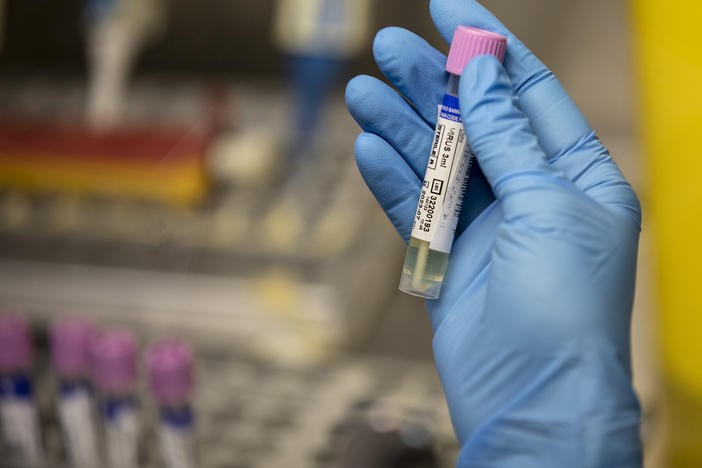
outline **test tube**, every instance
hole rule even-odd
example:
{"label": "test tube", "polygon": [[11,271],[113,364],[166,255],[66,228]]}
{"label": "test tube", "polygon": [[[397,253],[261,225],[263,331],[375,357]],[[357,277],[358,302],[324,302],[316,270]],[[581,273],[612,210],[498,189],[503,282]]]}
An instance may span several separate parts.
{"label": "test tube", "polygon": [[472,58],[481,55],[492,55],[502,61],[506,50],[506,38],[498,34],[473,27],[458,26],[454,35],[445,69],[449,74],[447,89],[439,109],[437,124],[416,212],[399,288],[402,292],[434,300],[439,297],[462,204],[465,188],[468,182],[472,154],[466,138],[459,106],[458,91],[461,72]]}
{"label": "test tube", "polygon": [[9,449],[10,454],[9,458],[0,459],[23,466],[39,466],[44,461],[37,410],[33,396],[31,373],[33,353],[28,323],[19,316],[10,315],[0,317],[0,417],[2,424],[3,441]]}
{"label": "test tube", "polygon": [[159,412],[159,425],[158,429],[159,439],[163,461],[166,468],[194,468],[196,464],[196,456],[194,442],[194,433],[193,414],[190,400],[193,387],[193,362],[191,350],[184,344],[175,340],[165,340],[155,344],[148,349],[146,356],[146,361],[149,385],[152,393],[158,404]]}
{"label": "test tube", "polygon": [[138,453],[139,427],[138,401],[136,394],[137,372],[137,345],[132,335],[128,331],[114,330],[104,333],[96,339],[93,348],[93,378],[100,395],[100,411],[104,425],[107,462],[110,468],[138,468]]}
{"label": "test tube", "polygon": [[90,378],[91,346],[96,337],[96,330],[90,322],[75,317],[56,322],[51,329],[51,353],[53,367],[58,381],[57,407],[64,440],[71,465],[80,468],[91,468],[100,466],[96,433],[94,393]]}

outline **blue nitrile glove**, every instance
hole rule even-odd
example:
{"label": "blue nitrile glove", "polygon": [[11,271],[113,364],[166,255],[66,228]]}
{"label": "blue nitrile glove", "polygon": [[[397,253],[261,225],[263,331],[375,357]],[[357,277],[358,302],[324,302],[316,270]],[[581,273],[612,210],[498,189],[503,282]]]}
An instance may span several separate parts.
{"label": "blue nitrile glove", "polygon": [[[426,303],[434,330],[433,348],[460,446],[459,467],[641,467],[642,451],[638,431],[640,411],[631,383],[629,334],[641,209],[636,196],[584,118],[552,73],[489,12],[471,0],[432,0],[431,14],[444,39],[450,40],[457,25],[476,26],[509,36],[504,68],[493,56],[475,58],[463,72],[459,95],[466,133],[480,167],[473,167],[441,297]],[[383,82],[364,75],[353,79],[347,87],[347,106],[364,131],[356,143],[356,161],[367,184],[405,241],[409,238],[437,115],[447,80],[444,56],[417,36],[400,28],[380,30],[374,42],[374,56],[382,72],[414,104],[414,108]]]}

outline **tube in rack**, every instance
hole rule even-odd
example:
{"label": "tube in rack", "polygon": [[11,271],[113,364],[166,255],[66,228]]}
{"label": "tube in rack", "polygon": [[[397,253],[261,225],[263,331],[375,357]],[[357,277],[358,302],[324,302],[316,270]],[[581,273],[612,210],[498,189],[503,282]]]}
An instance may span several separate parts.
{"label": "tube in rack", "polygon": [[12,465],[37,467],[43,463],[43,454],[37,408],[34,399],[31,373],[33,352],[28,322],[18,316],[9,315],[0,317],[0,420],[2,428],[3,442],[9,449],[9,459],[2,458]]}
{"label": "tube in rack", "polygon": [[96,433],[94,390],[90,378],[91,346],[96,337],[96,330],[90,322],[80,319],[73,318],[57,321],[51,328],[51,356],[58,387],[57,407],[64,441],[71,466],[79,468],[92,468],[100,465]]}
{"label": "tube in rack", "polygon": [[149,386],[154,397],[158,404],[159,418],[158,433],[163,462],[166,468],[196,468],[196,456],[194,444],[194,421],[192,407],[190,402],[193,385],[193,360],[191,351],[185,344],[174,340],[165,340],[155,344],[148,349],[146,356],[146,362]]}
{"label": "tube in rack", "polygon": [[107,464],[110,468],[138,468],[139,414],[139,406],[136,394],[137,372],[137,345],[131,334],[125,331],[117,330],[104,333],[96,339],[93,348],[93,378],[100,395],[100,412],[104,423]]}

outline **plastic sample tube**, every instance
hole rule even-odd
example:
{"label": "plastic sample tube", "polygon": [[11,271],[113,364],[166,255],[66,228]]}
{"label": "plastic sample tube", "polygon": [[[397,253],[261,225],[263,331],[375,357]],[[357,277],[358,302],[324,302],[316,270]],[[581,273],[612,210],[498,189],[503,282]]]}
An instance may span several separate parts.
{"label": "plastic sample tube", "polygon": [[96,330],[90,322],[74,318],[57,321],[51,329],[51,355],[53,367],[58,381],[58,391],[57,406],[65,445],[71,465],[78,468],[92,468],[100,465],[96,433],[94,391],[90,378],[91,346],[97,335]]}
{"label": "plastic sample tube", "polygon": [[138,464],[138,452],[139,428],[138,400],[136,396],[137,368],[137,345],[131,334],[125,331],[108,331],[96,339],[93,348],[93,378],[100,395],[100,409],[105,429],[105,438],[107,462],[110,468],[136,468]]}
{"label": "plastic sample tube", "polygon": [[37,411],[33,396],[31,369],[33,355],[29,327],[26,321],[16,316],[0,316],[0,418],[2,425],[3,440],[9,449],[9,458],[0,457],[0,462],[7,461],[11,464],[15,463],[19,466],[40,466],[44,460]]}
{"label": "plastic sample tube", "polygon": [[481,55],[493,55],[502,61],[506,50],[506,38],[498,34],[476,28],[460,26],[455,31],[446,66],[449,76],[447,90],[439,110],[435,134],[420,195],[399,288],[406,293],[434,300],[439,297],[468,179],[472,156],[463,127],[458,98],[458,90],[461,73],[472,58]]}
{"label": "plastic sample tube", "polygon": [[186,345],[178,341],[172,340],[167,340],[155,344],[147,350],[146,358],[149,386],[159,408],[159,421],[158,432],[163,462],[166,468],[193,468],[197,466],[195,452],[193,414],[190,400],[193,387],[193,362],[192,353]]}

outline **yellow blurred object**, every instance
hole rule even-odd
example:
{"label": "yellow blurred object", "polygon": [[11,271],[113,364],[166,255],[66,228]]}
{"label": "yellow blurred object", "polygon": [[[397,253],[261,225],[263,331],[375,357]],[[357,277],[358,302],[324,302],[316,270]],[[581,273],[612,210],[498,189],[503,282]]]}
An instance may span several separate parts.
{"label": "yellow blurred object", "polygon": [[322,291],[311,292],[297,273],[286,269],[271,268],[253,280],[253,287],[262,312],[266,319],[271,319],[265,336],[256,341],[255,352],[264,357],[285,366],[306,367],[319,364],[335,356],[342,338],[341,329],[319,312],[315,303]]}
{"label": "yellow blurred object", "polygon": [[173,167],[138,168],[115,164],[109,167],[101,163],[72,162],[68,161],[51,165],[40,158],[26,157],[0,158],[0,186],[42,192],[50,192],[54,191],[75,194],[91,194],[96,193],[154,200],[183,205],[195,203],[203,198],[208,188],[199,159],[195,158]]}
{"label": "yellow blurred object", "polygon": [[284,252],[289,252],[294,251],[299,244],[300,238],[305,228],[300,210],[297,204],[289,200],[283,200],[271,209],[262,222],[265,233],[265,237],[273,249]]}
{"label": "yellow blurred object", "polygon": [[315,243],[320,251],[325,254],[337,254],[347,249],[353,240],[355,231],[354,224],[356,221],[353,217],[353,213],[339,210],[338,207],[333,207],[333,210],[327,210],[322,216],[315,229],[314,235]]}
{"label": "yellow blurred object", "polygon": [[304,307],[304,299],[301,293],[301,280],[293,272],[282,269],[273,269],[265,272],[257,278],[256,285],[256,289],[263,308],[277,314],[282,317],[294,319]]}
{"label": "yellow blurred object", "polygon": [[702,185],[698,180],[702,171],[702,160],[699,147],[702,134],[702,52],[698,29],[702,21],[702,3],[693,0],[670,2],[655,0],[637,0],[633,3],[635,26],[635,42],[640,80],[642,147],[646,156],[649,194],[645,201],[647,217],[654,228],[659,308],[659,325],[664,374],[667,378],[668,437],[669,467],[702,466],[702,297],[700,293],[702,256]]}
{"label": "yellow blurred object", "polygon": [[4,227],[15,229],[21,229],[31,217],[31,204],[27,198],[23,194],[16,192],[12,192],[4,198],[0,210],[0,218],[4,224]]}
{"label": "yellow blurred object", "polygon": [[204,198],[208,189],[204,158],[212,133],[207,127],[193,129],[177,127],[137,126],[114,128],[109,131],[97,133],[80,124],[16,120],[0,121],[0,187],[36,192],[55,192],[69,194],[90,194],[154,200],[183,205],[196,203]]}

